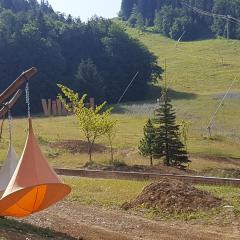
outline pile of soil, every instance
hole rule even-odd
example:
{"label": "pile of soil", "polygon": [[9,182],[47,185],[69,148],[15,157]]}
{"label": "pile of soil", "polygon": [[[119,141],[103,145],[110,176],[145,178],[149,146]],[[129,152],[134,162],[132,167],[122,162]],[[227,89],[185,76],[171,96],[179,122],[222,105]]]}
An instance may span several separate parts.
{"label": "pile of soil", "polygon": [[[64,149],[72,153],[72,154],[83,153],[88,153],[88,144],[86,141],[78,140],[67,140],[65,141],[61,141],[53,143],[50,144],[50,147]],[[92,151],[98,153],[102,153],[109,149],[108,148],[104,146],[99,144],[95,144]]]}
{"label": "pile of soil", "polygon": [[222,200],[215,197],[206,191],[202,191],[194,187],[187,183],[182,182],[177,180],[169,179],[164,179],[158,182],[153,183],[146,187],[138,197],[134,200],[128,203],[123,204],[122,208],[126,210],[137,207],[142,206],[149,208],[158,208],[165,212],[174,213],[192,212],[200,210],[207,210],[218,207],[222,204]]}

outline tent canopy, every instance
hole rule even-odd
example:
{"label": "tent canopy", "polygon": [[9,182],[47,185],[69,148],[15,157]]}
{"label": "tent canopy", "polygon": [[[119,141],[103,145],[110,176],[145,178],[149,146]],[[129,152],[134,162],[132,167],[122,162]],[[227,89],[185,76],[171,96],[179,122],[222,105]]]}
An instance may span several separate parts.
{"label": "tent canopy", "polygon": [[28,136],[23,153],[21,157],[14,173],[0,201],[0,215],[3,216],[24,217],[47,208],[58,201],[62,199],[70,193],[71,189],[70,187],[62,183],[55,172],[49,165],[47,161],[44,157],[38,145],[33,131],[31,118],[29,118],[29,131]]}

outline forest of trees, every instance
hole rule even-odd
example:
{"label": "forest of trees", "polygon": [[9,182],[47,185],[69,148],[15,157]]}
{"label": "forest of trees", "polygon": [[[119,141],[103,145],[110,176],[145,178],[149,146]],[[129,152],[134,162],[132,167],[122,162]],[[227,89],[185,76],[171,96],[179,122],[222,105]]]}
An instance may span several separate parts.
{"label": "forest of trees", "polygon": [[192,40],[213,37],[227,37],[227,29],[228,23],[227,19],[209,16],[193,11],[192,7],[199,9],[206,12],[221,15],[230,16],[234,18],[229,21],[229,37],[235,39],[240,39],[240,0],[122,0],[122,4],[120,14],[123,20],[128,21],[131,26],[142,29],[147,26],[154,26],[154,30],[166,36],[175,39],[179,39],[183,34],[183,40]]}
{"label": "forest of trees", "polygon": [[[54,11],[47,1],[28,0],[0,0],[0,91],[4,90],[22,71],[34,66],[38,68],[39,72],[36,78],[30,83],[32,106],[34,112],[40,111],[40,98],[56,98],[58,90],[56,84],[61,83],[81,93],[86,92],[90,96],[95,97],[96,101],[101,101],[116,102],[121,95],[133,76],[139,71],[138,77],[123,100],[128,101],[142,99],[146,94],[149,84],[160,76],[162,70],[157,64],[157,58],[147,50],[147,48],[127,35],[124,30],[111,20],[107,20],[102,18],[94,17],[86,23],[82,22],[79,18],[75,18]],[[17,108],[19,113],[24,113],[24,99],[23,97]]]}

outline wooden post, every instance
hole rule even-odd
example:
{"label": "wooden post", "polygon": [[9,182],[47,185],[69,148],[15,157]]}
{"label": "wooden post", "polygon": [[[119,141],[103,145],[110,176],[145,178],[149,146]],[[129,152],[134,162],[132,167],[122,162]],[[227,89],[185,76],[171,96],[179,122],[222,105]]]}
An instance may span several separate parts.
{"label": "wooden post", "polygon": [[68,112],[64,104],[66,104],[66,99],[63,99],[64,103],[63,105],[62,103],[62,115],[64,116],[68,115]]}
{"label": "wooden post", "polygon": [[90,98],[90,108],[94,108],[95,106],[94,98]]}
{"label": "wooden post", "polygon": [[0,104],[2,103],[8,98],[16,92],[22,85],[23,84],[33,76],[37,73],[37,69],[33,67],[33,68],[30,69],[24,72],[8,87],[0,96]]}
{"label": "wooden post", "polygon": [[46,99],[42,99],[42,105],[44,113],[45,116],[49,117],[51,114],[51,107],[52,103],[51,105],[51,99],[48,99],[48,103]]}
{"label": "wooden post", "polygon": [[9,110],[10,109],[13,107],[21,95],[22,94],[22,90],[18,90],[11,100],[5,104],[4,105],[0,110],[0,117],[3,117]]}
{"label": "wooden post", "polygon": [[58,116],[62,116],[62,104],[60,100],[58,98],[56,101],[57,112]]}
{"label": "wooden post", "polygon": [[53,116],[56,116],[57,114],[57,108],[56,101],[52,101],[52,112]]}

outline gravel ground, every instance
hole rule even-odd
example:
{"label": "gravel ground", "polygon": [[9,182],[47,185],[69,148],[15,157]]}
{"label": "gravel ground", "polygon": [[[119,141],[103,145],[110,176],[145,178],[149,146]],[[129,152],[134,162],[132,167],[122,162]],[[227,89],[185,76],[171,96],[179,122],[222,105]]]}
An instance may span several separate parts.
{"label": "gravel ground", "polygon": [[83,206],[77,203],[71,203],[66,201],[60,203],[45,211],[32,216],[22,221],[28,223],[45,228],[49,228],[57,232],[65,233],[67,237],[64,239],[99,240],[181,240],[240,240],[240,232],[239,225],[224,227],[193,225],[185,223],[180,223],[176,222],[171,224],[163,221],[152,221],[136,216],[130,214],[120,210],[107,210],[95,207]]}

